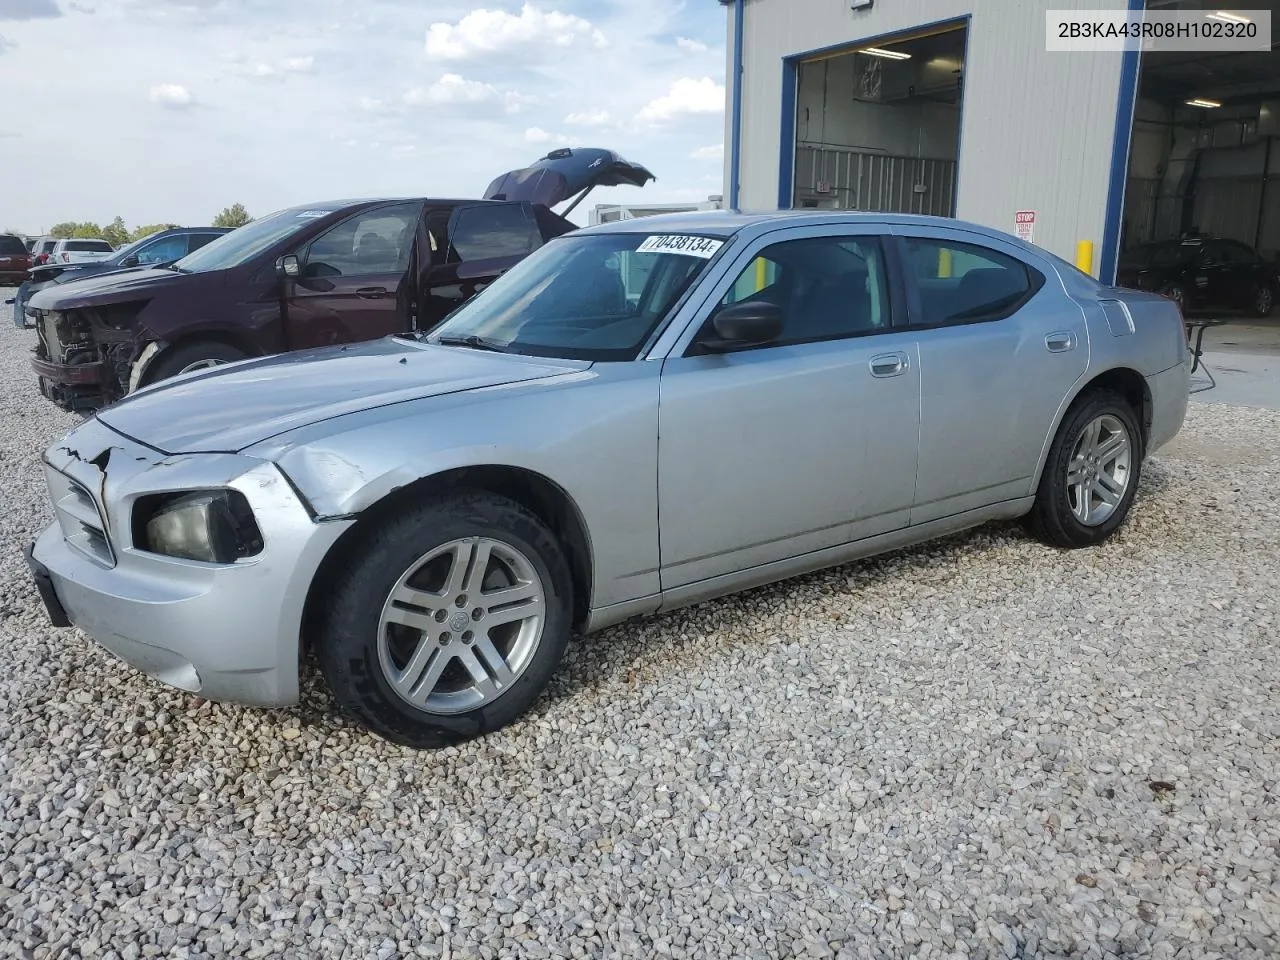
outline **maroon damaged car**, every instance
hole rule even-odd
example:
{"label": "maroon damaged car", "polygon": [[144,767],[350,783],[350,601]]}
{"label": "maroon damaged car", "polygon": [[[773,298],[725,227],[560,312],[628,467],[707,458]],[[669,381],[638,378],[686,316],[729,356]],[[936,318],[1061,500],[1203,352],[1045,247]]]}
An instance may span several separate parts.
{"label": "maroon damaged car", "polygon": [[412,198],[317,203],[281,210],[242,226],[166,267],[108,273],[40,290],[29,301],[28,314],[35,317],[38,341],[32,362],[43,395],[69,410],[92,411],[146,385],[189,371],[252,357],[320,346],[362,341],[436,326],[448,313],[549,240],[577,228],[551,207],[573,198],[566,215],[596,186],[645,185],[655,175],[611,151],[591,148],[556,150],[529,167],[494,179],[481,200]]}

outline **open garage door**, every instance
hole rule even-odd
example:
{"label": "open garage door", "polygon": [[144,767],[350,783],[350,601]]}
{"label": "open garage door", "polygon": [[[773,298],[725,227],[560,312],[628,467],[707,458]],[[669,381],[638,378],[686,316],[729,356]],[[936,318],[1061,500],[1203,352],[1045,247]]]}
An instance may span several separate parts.
{"label": "open garage door", "polygon": [[[1238,52],[1144,52],[1141,57],[1122,224],[1118,283],[1166,293],[1182,301],[1187,314],[1270,313],[1277,298],[1276,262],[1280,249],[1280,104],[1280,52],[1270,51]],[[1212,19],[1248,19],[1249,10],[1224,9],[1200,0],[1148,0],[1147,10],[1195,10]],[[1249,0],[1250,10],[1271,9],[1273,22],[1280,12],[1280,0]]]}
{"label": "open garage door", "polygon": [[796,105],[796,147],[793,207],[954,215],[966,29],[961,25],[901,36],[799,63]]}

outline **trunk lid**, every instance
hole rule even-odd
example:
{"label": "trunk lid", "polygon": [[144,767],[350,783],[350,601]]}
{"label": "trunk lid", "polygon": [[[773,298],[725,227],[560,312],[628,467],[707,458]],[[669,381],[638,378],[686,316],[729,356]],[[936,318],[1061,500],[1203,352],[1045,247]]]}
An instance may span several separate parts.
{"label": "trunk lid", "polygon": [[524,201],[552,207],[582,192],[598,187],[626,185],[640,187],[657,178],[645,167],[626,160],[613,151],[599,148],[563,148],[555,150],[528,167],[506,173],[493,180],[483,195],[486,200]]}

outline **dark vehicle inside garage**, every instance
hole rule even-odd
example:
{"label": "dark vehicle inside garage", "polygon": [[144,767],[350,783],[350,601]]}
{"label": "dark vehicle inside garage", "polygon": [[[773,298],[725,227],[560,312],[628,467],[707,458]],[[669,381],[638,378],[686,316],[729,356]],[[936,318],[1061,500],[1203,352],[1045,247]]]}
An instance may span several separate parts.
{"label": "dark vehicle inside garage", "polygon": [[[1162,293],[1180,303],[1186,316],[1262,317],[1272,315],[1280,292],[1280,182],[1280,53],[1273,49],[1250,51],[1144,51],[1140,57],[1138,94],[1134,110],[1117,280],[1120,285]],[[1200,11],[1208,20],[1237,24],[1250,22],[1257,10],[1270,10],[1273,25],[1280,10],[1280,0],[1251,0],[1247,9],[1222,9],[1213,4],[1186,0],[1150,0],[1147,11]]]}

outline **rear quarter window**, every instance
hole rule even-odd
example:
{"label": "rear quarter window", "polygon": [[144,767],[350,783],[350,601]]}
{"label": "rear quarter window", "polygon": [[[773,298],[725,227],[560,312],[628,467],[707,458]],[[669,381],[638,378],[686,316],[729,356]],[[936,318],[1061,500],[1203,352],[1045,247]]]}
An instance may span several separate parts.
{"label": "rear quarter window", "polygon": [[64,245],[63,249],[67,251],[78,252],[110,252],[114,249],[105,240],[68,240]]}

